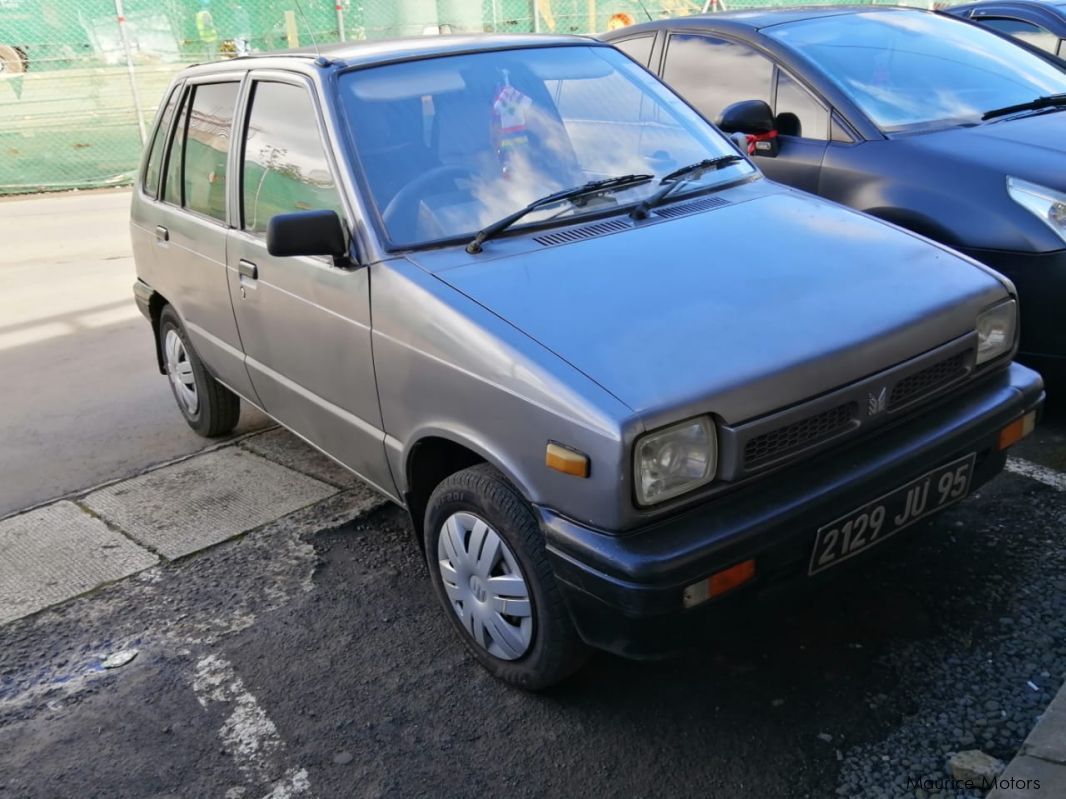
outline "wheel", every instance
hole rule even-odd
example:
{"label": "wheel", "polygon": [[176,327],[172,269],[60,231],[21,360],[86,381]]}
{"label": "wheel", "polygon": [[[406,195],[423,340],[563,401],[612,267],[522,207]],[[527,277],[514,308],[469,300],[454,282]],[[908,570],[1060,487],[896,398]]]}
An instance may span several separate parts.
{"label": "wheel", "polygon": [[177,404],[190,427],[203,437],[217,437],[229,433],[237,424],[240,412],[240,401],[238,397],[209,374],[190,344],[187,334],[173,308],[167,305],[161,313],[159,327],[159,342],[166,371]]}
{"label": "wheel", "polygon": [[485,463],[461,471],[445,479],[433,492],[426,510],[425,543],[433,586],[451,622],[469,650],[491,674],[509,684],[529,690],[545,689],[565,679],[581,666],[589,653],[573,626],[545,553],[543,536],[528,504],[497,470]]}

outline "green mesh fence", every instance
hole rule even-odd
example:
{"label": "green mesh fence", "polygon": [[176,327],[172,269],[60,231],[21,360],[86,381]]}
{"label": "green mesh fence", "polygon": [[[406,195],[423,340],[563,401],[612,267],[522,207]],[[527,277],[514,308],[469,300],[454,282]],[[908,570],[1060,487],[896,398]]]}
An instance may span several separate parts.
{"label": "green mesh fence", "polygon": [[[605,30],[620,19],[641,21],[700,12],[703,0],[367,0],[94,0],[0,0],[0,194],[119,185],[130,182],[139,160],[143,130],[152,122],[159,99],[174,74],[189,63],[318,43],[453,32],[532,32],[585,33]],[[717,0],[716,9],[782,4],[780,0]]]}

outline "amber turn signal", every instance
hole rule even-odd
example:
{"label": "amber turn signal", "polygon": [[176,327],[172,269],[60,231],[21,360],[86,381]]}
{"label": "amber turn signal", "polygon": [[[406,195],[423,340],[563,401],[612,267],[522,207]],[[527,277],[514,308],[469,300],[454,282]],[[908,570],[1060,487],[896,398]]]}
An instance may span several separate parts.
{"label": "amber turn signal", "polygon": [[713,574],[708,578],[685,588],[683,594],[683,604],[687,609],[717,596],[724,594],[737,588],[753,579],[755,575],[755,559],[750,559]]}
{"label": "amber turn signal", "polygon": [[584,454],[554,442],[549,442],[547,446],[545,464],[550,468],[563,473],[583,478],[589,477],[590,467],[589,458]]}
{"label": "amber turn signal", "polygon": [[1000,431],[998,439],[998,449],[1002,450],[1006,449],[1019,441],[1031,433],[1035,427],[1036,417],[1036,411],[1031,411],[1008,425]]}

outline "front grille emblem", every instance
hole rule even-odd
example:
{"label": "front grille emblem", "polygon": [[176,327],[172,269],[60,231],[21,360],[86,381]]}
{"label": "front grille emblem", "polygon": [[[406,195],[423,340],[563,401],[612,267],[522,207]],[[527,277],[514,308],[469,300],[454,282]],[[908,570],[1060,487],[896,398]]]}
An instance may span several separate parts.
{"label": "front grille emblem", "polygon": [[868,397],[867,416],[874,416],[886,410],[887,400],[887,386],[881,388],[879,393],[869,392]]}

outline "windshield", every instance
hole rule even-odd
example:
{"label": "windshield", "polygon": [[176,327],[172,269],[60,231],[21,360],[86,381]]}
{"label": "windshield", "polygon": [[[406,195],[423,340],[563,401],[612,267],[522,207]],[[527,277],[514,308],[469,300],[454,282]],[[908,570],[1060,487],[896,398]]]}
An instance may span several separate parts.
{"label": "windshield", "polygon": [[808,58],[843,89],[879,128],[888,133],[979,122],[984,112],[1033,100],[1040,96],[1066,92],[1066,74],[1043,59],[990,32],[960,20],[929,13],[902,10],[858,13],[812,19],[773,27],[764,32]]}
{"label": "windshield", "polygon": [[[737,152],[726,139],[650,75],[614,49],[595,46],[567,46],[466,54],[384,65],[345,73],[340,80],[341,98],[368,192],[382,220],[391,248],[415,247],[439,241],[464,238],[548,194],[604,178],[646,174],[658,178],[690,163]],[[516,227],[626,207],[652,194],[659,187],[656,179],[635,186],[538,210],[524,217]],[[693,189],[733,181],[756,172],[749,162],[745,161],[698,177],[690,184]]]}

